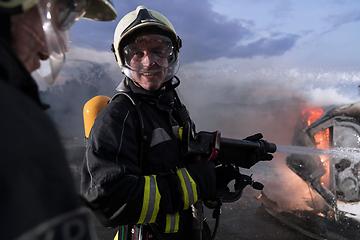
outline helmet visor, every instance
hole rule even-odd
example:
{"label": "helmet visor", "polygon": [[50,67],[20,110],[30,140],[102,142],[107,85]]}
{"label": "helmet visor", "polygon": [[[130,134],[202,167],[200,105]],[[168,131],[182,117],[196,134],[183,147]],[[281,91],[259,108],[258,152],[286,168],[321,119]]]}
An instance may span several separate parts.
{"label": "helmet visor", "polygon": [[56,3],[57,4],[59,8],[59,12],[57,16],[57,22],[59,29],[63,30],[67,30],[68,29],[85,14],[85,12],[87,5],[87,1],[85,0],[57,0]]}
{"label": "helmet visor", "polygon": [[154,72],[161,71],[167,68],[173,64],[176,60],[174,49],[171,39],[165,36],[153,34],[151,35],[145,35],[137,37],[130,43],[125,46],[123,50],[123,57],[124,63],[126,67],[133,71],[144,73],[149,73]]}
{"label": "helmet visor", "polygon": [[37,4],[40,16],[42,20],[49,58],[46,60],[41,62],[41,66],[38,71],[40,75],[49,85],[53,84],[65,61],[65,53],[70,49],[70,27],[80,18],[84,15],[86,8],[87,0],[51,0],[47,2],[40,2]]}

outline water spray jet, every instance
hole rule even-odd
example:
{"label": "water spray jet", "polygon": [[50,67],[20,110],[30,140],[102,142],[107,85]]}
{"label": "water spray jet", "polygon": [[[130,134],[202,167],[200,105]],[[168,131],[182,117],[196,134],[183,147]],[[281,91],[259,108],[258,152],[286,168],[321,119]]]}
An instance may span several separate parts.
{"label": "water spray jet", "polygon": [[323,155],[335,157],[340,158],[350,158],[348,157],[356,158],[360,159],[360,150],[357,148],[350,148],[346,147],[336,148],[330,150],[326,149],[321,149],[309,147],[297,146],[291,146],[277,145],[277,149],[276,152],[281,153],[293,154],[306,155]]}

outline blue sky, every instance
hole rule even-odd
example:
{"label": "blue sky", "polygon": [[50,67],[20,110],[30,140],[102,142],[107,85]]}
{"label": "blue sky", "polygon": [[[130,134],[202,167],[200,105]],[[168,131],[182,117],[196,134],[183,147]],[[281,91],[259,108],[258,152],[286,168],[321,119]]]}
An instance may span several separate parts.
{"label": "blue sky", "polygon": [[135,9],[137,5],[143,4],[149,8],[163,13],[174,24],[179,36],[184,40],[184,47],[182,51],[182,60],[187,63],[195,61],[213,60],[221,57],[234,58],[246,58],[279,56],[293,54],[292,63],[302,65],[313,64],[321,66],[325,65],[333,67],[356,67],[360,57],[358,45],[360,41],[360,35],[357,30],[360,24],[360,2],[353,0],[320,0],[314,1],[276,0],[272,1],[260,0],[204,0],[192,1],[184,0],[172,1],[158,0],[146,2],[140,1],[122,1],[116,0],[115,5],[120,17],[115,21],[110,23],[95,23],[86,20],[82,20],[74,26],[72,31],[73,45],[80,45],[90,47],[94,49],[108,51],[117,22],[127,13]]}
{"label": "blue sky", "polygon": [[[106,23],[81,20],[72,27],[72,48],[82,48],[99,52],[111,54],[109,47],[112,42],[114,30],[119,20],[126,14],[142,4],[151,9],[161,12],[172,22],[183,41],[183,46],[180,55],[182,65],[198,62],[214,61],[222,67],[226,65],[236,65],[242,60],[254,67],[262,68],[268,67],[282,71],[286,69],[295,69],[306,75],[307,71],[324,75],[330,73],[343,75],[347,73],[354,77],[347,76],[346,80],[354,81],[359,80],[360,46],[360,35],[358,31],[360,24],[360,2],[355,0],[319,0],[315,1],[307,0],[300,1],[292,0],[276,0],[272,1],[260,0],[199,0],[195,1],[183,0],[172,1],[156,0],[147,2],[139,1],[117,1],[114,4],[119,16],[116,21]],[[107,62],[113,62],[113,58],[109,57]],[[345,80],[342,76],[333,76],[340,78],[341,81]],[[73,53],[70,58],[76,58]]]}
{"label": "blue sky", "polygon": [[297,40],[293,47],[286,53],[291,53],[293,64],[305,65],[314,64],[318,66],[337,67],[350,67],[357,68],[360,59],[359,52],[360,34],[355,30],[359,28],[360,14],[360,2],[356,1],[325,0],[311,1],[306,0],[302,1],[266,1],[262,0],[248,1],[238,1],[226,0],[224,1],[213,1],[213,7],[216,12],[227,16],[232,19],[245,19],[253,24],[251,29],[255,34],[254,39],[265,36],[278,35],[285,35],[283,34],[298,36]]}
{"label": "blue sky", "polygon": [[[131,0],[121,1],[117,0],[114,4],[119,16],[115,22],[95,22],[82,19],[72,27],[72,47],[67,56],[67,62],[60,75],[58,83],[77,72],[77,68],[85,68],[88,61],[98,62],[105,65],[115,81],[120,82],[123,77],[110,49],[116,25],[125,14],[136,9],[137,5],[144,5],[148,8],[160,12],[170,20],[183,41],[183,47],[180,52],[181,66],[178,75],[182,81],[179,90],[189,108],[201,122],[200,112],[212,104],[218,106],[230,106],[229,118],[237,114],[232,105],[250,104],[258,106],[278,101],[289,102],[290,98],[298,97],[297,103],[318,106],[352,103],[359,100],[358,86],[360,82],[360,0],[272,0],[191,0],[157,0],[147,1]],[[212,123],[207,122],[202,125],[211,129],[225,118],[224,114],[218,118],[214,117]],[[231,133],[232,129],[225,128],[225,132]],[[251,127],[244,131],[252,131]]]}

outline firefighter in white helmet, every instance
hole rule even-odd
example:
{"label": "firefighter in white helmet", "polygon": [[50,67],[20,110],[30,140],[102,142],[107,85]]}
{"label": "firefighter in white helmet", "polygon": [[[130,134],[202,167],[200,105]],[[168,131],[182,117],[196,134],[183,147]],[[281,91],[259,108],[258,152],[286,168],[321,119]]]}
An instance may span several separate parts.
{"label": "firefighter in white helmet", "polygon": [[0,0],[0,109],[1,113],[0,124],[2,126],[0,142],[1,175],[0,226],[0,239],[95,239],[94,231],[89,225],[89,218],[82,202],[76,193],[57,131],[52,122],[44,111],[48,107],[41,103],[38,92],[38,86],[30,74],[40,67],[41,60],[43,77],[49,84],[53,83],[63,64],[65,57],[65,52],[69,49],[70,41],[70,28],[80,17],[102,21],[116,20],[117,14],[109,0]]}
{"label": "firefighter in white helmet", "polygon": [[[181,40],[177,35],[173,26],[167,18],[158,12],[146,9],[145,7],[139,6],[135,11],[123,17],[117,26],[114,36],[114,42],[112,49],[116,57],[118,63],[124,74],[139,86],[149,91],[157,90],[167,81],[174,77],[179,68],[179,63],[178,54],[181,47]],[[147,52],[146,47],[155,49],[157,51]],[[155,76],[154,79],[148,79],[147,76]],[[139,50],[144,51],[138,55]]]}
{"label": "firefighter in white helmet", "polygon": [[216,181],[214,163],[186,165],[180,154],[179,122],[191,119],[180,119],[177,110],[183,106],[177,97],[175,89],[180,83],[175,75],[179,67],[178,53],[181,46],[181,41],[168,19],[158,12],[139,6],[120,20],[115,31],[113,49],[117,60],[126,77],[118,88],[118,92],[97,116],[91,131],[83,167],[81,191],[87,199],[99,221],[106,227],[120,227],[117,239],[145,239],[150,236],[154,239],[191,239],[192,211],[190,207],[200,199],[205,199],[214,194]]}
{"label": "firefighter in white helmet", "polygon": [[[192,239],[196,240],[209,239],[210,235],[209,229],[203,221],[201,200],[210,199],[215,193],[217,183],[214,162],[199,163],[199,154],[195,157],[182,154],[182,146],[189,147],[181,142],[181,127],[191,130],[184,132],[196,134],[194,126],[185,107],[180,101],[175,89],[181,83],[175,75],[179,67],[179,50],[182,43],[173,26],[164,15],[140,5],[136,10],[129,13],[120,20],[115,31],[112,49],[125,78],[118,87],[117,92],[97,116],[90,133],[82,170],[81,190],[101,224],[107,227],[120,227],[116,239]],[[230,157],[238,158],[239,166],[249,168],[259,160],[264,159],[265,152],[254,156],[253,150],[237,152]]]}

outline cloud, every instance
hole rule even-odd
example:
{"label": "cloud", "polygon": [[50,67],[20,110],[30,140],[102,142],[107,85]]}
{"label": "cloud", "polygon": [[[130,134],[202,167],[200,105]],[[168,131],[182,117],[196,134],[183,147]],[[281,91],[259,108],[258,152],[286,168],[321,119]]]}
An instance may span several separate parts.
{"label": "cloud", "polygon": [[[188,0],[176,1],[169,2],[164,0],[155,0],[145,4],[147,8],[157,11],[165,15],[173,23],[178,35],[183,39],[183,47],[181,51],[182,62],[186,63],[216,59],[223,57],[242,58],[250,58],[256,56],[270,56],[281,55],[293,48],[300,36],[298,35],[281,34],[277,36],[261,37],[252,40],[257,33],[253,32],[253,23],[246,19],[229,19],[225,16],[215,12],[212,8],[211,1],[207,0],[192,1]],[[73,44],[102,51],[110,51],[110,46],[113,40],[113,34],[117,24],[123,16],[134,9],[143,2],[139,0],[130,2],[123,2],[116,6],[119,18],[114,22],[107,23],[91,22],[84,20],[78,22],[72,29]]]}
{"label": "cloud", "polygon": [[278,38],[262,38],[256,41],[252,42],[247,45],[243,46],[238,46],[233,49],[231,49],[227,56],[231,58],[250,58],[256,56],[276,56],[281,55],[293,47],[300,36],[293,34],[289,34]]}
{"label": "cloud", "polygon": [[279,19],[281,19],[288,18],[290,14],[293,10],[293,3],[287,0],[283,1],[281,1],[275,4],[275,8],[271,12],[274,18]]}
{"label": "cloud", "polygon": [[357,22],[359,22],[360,20],[360,12],[358,11],[351,11],[353,12],[348,12],[340,14],[334,14],[329,16],[324,19],[326,22],[330,23],[331,26],[330,29],[323,33],[327,33],[337,29],[342,26],[346,24]]}

